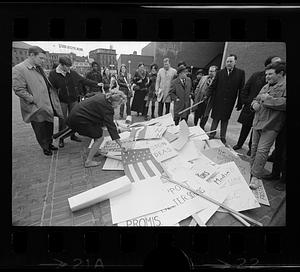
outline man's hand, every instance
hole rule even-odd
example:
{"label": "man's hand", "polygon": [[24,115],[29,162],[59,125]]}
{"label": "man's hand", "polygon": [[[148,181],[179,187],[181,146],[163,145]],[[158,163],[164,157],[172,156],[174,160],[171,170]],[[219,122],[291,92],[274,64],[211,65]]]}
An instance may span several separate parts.
{"label": "man's hand", "polygon": [[270,95],[266,93],[262,94],[261,93],[260,97],[262,101],[266,100]]}
{"label": "man's hand", "polygon": [[252,109],[253,107],[254,111],[258,111],[260,108],[260,104],[257,102],[256,102],[252,104]]}

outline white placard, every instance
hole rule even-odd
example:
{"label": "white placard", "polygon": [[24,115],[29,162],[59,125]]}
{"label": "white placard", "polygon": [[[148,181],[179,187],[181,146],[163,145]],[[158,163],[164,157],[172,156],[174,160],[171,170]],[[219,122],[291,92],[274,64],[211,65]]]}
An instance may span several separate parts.
{"label": "white placard", "polygon": [[110,171],[117,170],[124,170],[123,164],[122,161],[109,158],[107,158],[102,168],[102,170],[106,170]]}
{"label": "white placard", "polygon": [[260,184],[258,188],[254,190],[252,190],[252,191],[254,195],[258,201],[260,203],[264,205],[270,206],[270,204],[265,190],[264,187],[262,180],[258,180],[258,181]]}
{"label": "white placard", "polygon": [[130,191],[110,199],[110,205],[112,217],[113,224],[122,222],[148,214],[156,212],[169,207],[173,206],[172,199],[166,191],[164,186],[160,180],[160,178],[156,176],[148,178],[141,182],[137,182],[133,183]]}

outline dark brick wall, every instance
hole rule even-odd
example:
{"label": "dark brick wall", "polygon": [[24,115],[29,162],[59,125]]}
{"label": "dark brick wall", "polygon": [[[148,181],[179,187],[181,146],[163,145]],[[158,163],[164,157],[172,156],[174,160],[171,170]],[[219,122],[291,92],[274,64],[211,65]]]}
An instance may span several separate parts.
{"label": "dark brick wall", "polygon": [[286,60],[286,48],[285,43],[275,42],[228,42],[227,51],[226,49],[225,56],[226,56],[232,53],[237,55],[238,59],[237,66],[245,71],[246,76],[246,80],[255,72],[260,71],[264,69],[264,63],[266,58],[273,55],[276,55],[280,57],[284,60]]}

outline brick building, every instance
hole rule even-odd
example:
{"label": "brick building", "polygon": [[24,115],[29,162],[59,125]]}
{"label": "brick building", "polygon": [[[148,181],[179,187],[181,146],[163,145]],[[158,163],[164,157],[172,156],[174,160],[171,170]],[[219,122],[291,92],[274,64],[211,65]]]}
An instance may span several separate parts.
{"label": "brick building", "polygon": [[224,48],[223,57],[221,66],[224,67],[226,58],[229,54],[236,54],[238,59],[237,62],[237,67],[245,71],[246,80],[255,72],[264,70],[264,63],[266,58],[270,56],[275,55],[280,57],[284,60],[286,60],[286,48],[285,43],[277,42],[226,42]]}
{"label": "brick building", "polygon": [[116,54],[116,50],[111,47],[110,48],[110,49],[99,48],[91,51],[89,53],[89,58],[91,58],[99,64],[99,66],[106,67],[111,67],[111,69],[115,69],[117,66]]}
{"label": "brick building", "polygon": [[163,59],[167,57],[170,59],[171,66],[175,68],[180,61],[185,61],[188,67],[193,67],[192,73],[195,74],[198,69],[200,68],[208,70],[209,66],[214,65],[220,66],[221,64],[222,57],[224,46],[224,42],[152,42],[146,46],[142,50],[142,55],[151,55],[154,57],[154,61],[159,67],[163,67]]}
{"label": "brick building", "polygon": [[[19,63],[23,62],[28,56],[28,48],[32,47],[33,46],[24,42],[13,42],[12,45],[12,67]],[[46,59],[43,66],[44,66],[44,69],[50,69],[51,65],[50,58],[50,54],[47,50],[46,52]]]}
{"label": "brick building", "polygon": [[285,43],[273,42],[151,42],[142,49],[142,55],[150,55],[154,56],[154,61],[161,68],[163,64],[163,58],[168,57],[170,59],[171,66],[176,68],[179,61],[185,61],[189,67],[193,66],[193,72],[194,76],[197,69],[202,68],[207,72],[209,66],[214,65],[223,68],[225,64],[226,57],[230,54],[236,54],[238,58],[237,67],[245,70],[246,76],[246,81],[253,73],[264,69],[264,62],[267,57],[273,55],[277,55],[286,60],[286,50]]}
{"label": "brick building", "polygon": [[119,58],[118,59],[118,71],[120,68],[121,64],[125,64],[127,68],[128,72],[130,72],[130,74],[133,74],[136,69],[138,68],[138,64],[141,62],[143,62],[148,72],[150,69],[151,64],[155,63],[154,62],[154,58],[153,56],[137,55],[137,52],[135,51],[134,50],[133,54],[120,54]]}

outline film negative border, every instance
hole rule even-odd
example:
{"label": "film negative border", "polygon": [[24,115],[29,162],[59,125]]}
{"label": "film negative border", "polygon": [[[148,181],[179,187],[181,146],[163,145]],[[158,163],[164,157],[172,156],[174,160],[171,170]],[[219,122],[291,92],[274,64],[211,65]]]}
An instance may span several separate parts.
{"label": "film negative border", "polygon": [[[209,267],[214,268],[222,267],[271,266],[297,265],[299,255],[292,249],[298,246],[300,241],[293,227],[281,228],[253,228],[245,230],[238,228],[162,228],[157,229],[101,227],[72,228],[54,227],[12,227],[8,219],[8,233],[1,233],[1,266],[18,267],[24,265],[28,267],[81,268],[97,268],[124,266],[140,267],[146,264],[150,269],[158,265],[160,259],[168,269],[181,268],[180,271],[189,271],[193,268]],[[48,4],[35,6],[23,5],[13,6],[6,4],[0,12],[1,25],[5,27],[3,33],[6,38],[4,48],[11,50],[11,40],[79,40],[94,41],[103,40],[134,41],[138,40],[177,41],[280,41],[287,42],[287,54],[297,52],[297,44],[293,36],[294,32],[291,28],[295,29],[299,28],[299,10],[281,10],[257,12],[258,11],[182,10],[154,9],[99,6],[93,4],[89,6]],[[297,225],[295,219],[289,217],[289,226]],[[10,70],[2,74],[10,79]],[[4,208],[11,199],[4,200]],[[9,82],[5,89],[10,90]],[[295,196],[290,190],[291,198]],[[6,58],[10,61],[10,55]]]}

